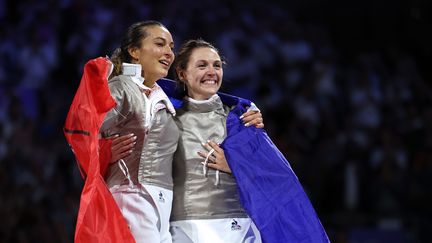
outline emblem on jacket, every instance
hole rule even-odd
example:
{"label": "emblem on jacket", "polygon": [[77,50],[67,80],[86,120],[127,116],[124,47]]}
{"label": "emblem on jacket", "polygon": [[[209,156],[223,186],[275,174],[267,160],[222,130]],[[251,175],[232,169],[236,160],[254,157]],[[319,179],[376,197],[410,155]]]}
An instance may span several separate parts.
{"label": "emblem on jacket", "polygon": [[165,202],[165,200],[162,192],[160,190],[159,195],[159,201],[163,203]]}
{"label": "emblem on jacket", "polygon": [[231,223],[231,230],[234,231],[241,230],[241,227],[235,219],[233,219]]}

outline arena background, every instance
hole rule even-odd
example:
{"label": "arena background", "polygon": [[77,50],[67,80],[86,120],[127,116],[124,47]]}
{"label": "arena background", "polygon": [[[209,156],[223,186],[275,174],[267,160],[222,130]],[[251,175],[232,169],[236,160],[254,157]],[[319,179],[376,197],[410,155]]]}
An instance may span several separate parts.
{"label": "arena background", "polygon": [[83,183],[72,154],[62,133],[64,121],[81,76],[84,63],[90,59],[111,54],[120,42],[120,37],[125,28],[134,22],[151,19],[161,21],[170,29],[178,47],[185,39],[201,37],[215,44],[227,60],[223,91],[251,99],[261,108],[268,133],[289,160],[308,194],[332,241],[337,243],[386,242],[429,242],[432,228],[432,104],[430,60],[432,48],[430,0],[354,1],[287,0],[278,2],[246,0],[231,1],[195,0],[173,1],[159,0],[154,2],[134,0],[112,1],[34,0],[10,1],[0,0],[0,221],[0,242],[72,242],[80,194]]}

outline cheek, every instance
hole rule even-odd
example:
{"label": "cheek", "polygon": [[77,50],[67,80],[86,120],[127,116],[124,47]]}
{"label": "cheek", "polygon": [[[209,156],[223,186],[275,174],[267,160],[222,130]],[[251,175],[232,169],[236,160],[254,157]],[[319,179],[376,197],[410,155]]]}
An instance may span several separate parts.
{"label": "cheek", "polygon": [[149,64],[149,59],[148,55],[144,53],[144,55],[143,53],[140,57],[140,62],[143,67],[148,66]]}
{"label": "cheek", "polygon": [[190,72],[188,76],[188,80],[190,80],[192,82],[196,83],[200,82],[202,75],[200,72]]}
{"label": "cheek", "polygon": [[141,51],[141,57],[139,58],[143,58],[143,59],[148,61],[153,60],[159,55],[159,51],[157,49],[151,48],[146,48]]}

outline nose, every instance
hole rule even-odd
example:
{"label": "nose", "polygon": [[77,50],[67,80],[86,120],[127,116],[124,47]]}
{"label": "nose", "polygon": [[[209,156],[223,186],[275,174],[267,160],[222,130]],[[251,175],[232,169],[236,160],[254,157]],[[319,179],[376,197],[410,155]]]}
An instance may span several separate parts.
{"label": "nose", "polygon": [[207,75],[214,76],[216,75],[216,69],[212,66],[210,65],[207,71]]}
{"label": "nose", "polygon": [[168,58],[172,58],[174,57],[174,53],[171,47],[170,46],[166,46],[165,51],[165,56],[170,57]]}

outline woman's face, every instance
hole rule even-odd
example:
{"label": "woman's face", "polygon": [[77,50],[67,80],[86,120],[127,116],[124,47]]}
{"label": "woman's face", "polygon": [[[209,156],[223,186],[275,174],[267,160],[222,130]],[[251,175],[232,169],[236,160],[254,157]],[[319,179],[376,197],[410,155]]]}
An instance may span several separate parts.
{"label": "woman's face", "polygon": [[201,47],[192,51],[186,70],[180,71],[179,75],[186,83],[188,90],[188,95],[192,98],[198,100],[203,100],[208,99],[218,91],[220,87],[222,82],[223,72],[222,63],[221,59],[219,55],[214,49],[206,47]]}
{"label": "woman's face", "polygon": [[173,54],[174,43],[172,37],[170,33],[166,28],[159,26],[151,26],[146,29],[148,36],[142,40],[140,48],[135,48],[130,50],[130,54],[139,61],[136,62],[142,65],[142,75],[145,79],[145,83],[153,83],[161,78],[166,77],[169,69],[174,60],[174,52]]}

